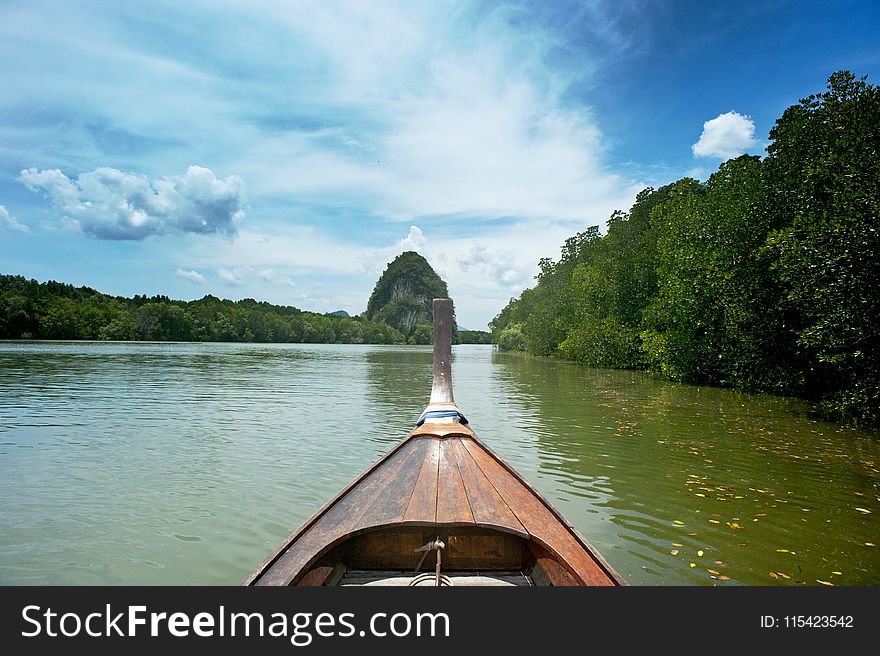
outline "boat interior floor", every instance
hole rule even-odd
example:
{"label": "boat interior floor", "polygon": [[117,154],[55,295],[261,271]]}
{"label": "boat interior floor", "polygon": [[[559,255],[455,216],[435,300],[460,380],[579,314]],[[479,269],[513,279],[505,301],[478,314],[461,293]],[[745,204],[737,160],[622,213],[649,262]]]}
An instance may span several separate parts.
{"label": "boat interior floor", "polygon": [[[340,586],[356,586],[360,585],[379,586],[436,586],[436,574],[430,570],[416,575],[411,571],[392,571],[348,570],[336,584]],[[441,574],[441,585],[458,587],[495,586],[534,586],[532,578],[521,572],[512,571],[490,572],[460,571],[448,571]]]}

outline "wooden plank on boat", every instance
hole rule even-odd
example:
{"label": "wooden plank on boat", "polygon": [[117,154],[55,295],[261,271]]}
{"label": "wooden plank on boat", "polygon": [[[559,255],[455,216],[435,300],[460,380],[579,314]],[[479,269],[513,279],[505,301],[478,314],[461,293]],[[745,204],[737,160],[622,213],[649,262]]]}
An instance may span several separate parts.
{"label": "wooden plank on boat", "polygon": [[439,440],[440,448],[440,455],[438,475],[437,518],[437,523],[474,523],[474,519],[456,459],[449,446],[451,440],[447,439]]}
{"label": "wooden plank on boat", "polygon": [[254,585],[289,585],[300,569],[324,549],[353,530],[358,523],[384,491],[388,481],[394,479],[411,460],[419,461],[421,439],[412,439],[405,443],[386,460],[360,480],[321,515],[311,526],[307,527],[277,559],[254,581]]}
{"label": "wooden plank on boat", "polygon": [[323,566],[319,567],[316,567],[307,572],[297,583],[297,587],[317,587],[324,586],[334,572],[335,567],[329,566]]}
{"label": "wooden plank on boat", "polygon": [[447,447],[455,458],[463,481],[467,497],[474,519],[478,524],[503,527],[527,538],[529,534],[468,451],[463,444],[464,440],[457,438],[449,438],[446,442]]}
{"label": "wooden plank on boat", "polygon": [[[354,570],[414,569],[424,553],[417,549],[439,536],[446,545],[442,553],[443,569],[480,571],[484,572],[502,569],[521,569],[532,556],[523,543],[523,539],[511,533],[469,525],[450,526],[422,525],[423,526],[386,527],[381,530],[365,532],[352,537],[348,542],[344,557],[346,566]],[[428,553],[422,569],[430,569],[436,561],[435,553]]]}
{"label": "wooden plank on boat", "polygon": [[413,444],[410,455],[392,478],[385,479],[381,502],[371,505],[351,530],[357,530],[368,527],[402,522],[406,511],[412,498],[421,472],[426,461],[431,460],[428,456],[433,440],[424,438],[412,439]]}
{"label": "wooden plank on boat", "polygon": [[513,473],[503,466],[479,444],[472,440],[463,440],[462,443],[528,532],[563,562],[567,563],[576,575],[585,585],[613,585],[614,581],[573,534],[571,530],[522,482]]}
{"label": "wooden plank on boat", "polygon": [[563,586],[573,586],[578,584],[577,580],[554,558],[543,548],[530,541],[528,546],[535,559],[535,564],[530,575],[537,585]]}
{"label": "wooden plank on boat", "polygon": [[425,440],[430,443],[429,450],[425,458],[409,504],[404,515],[404,521],[409,522],[435,523],[437,513],[437,499],[440,453],[440,439],[429,439]]}

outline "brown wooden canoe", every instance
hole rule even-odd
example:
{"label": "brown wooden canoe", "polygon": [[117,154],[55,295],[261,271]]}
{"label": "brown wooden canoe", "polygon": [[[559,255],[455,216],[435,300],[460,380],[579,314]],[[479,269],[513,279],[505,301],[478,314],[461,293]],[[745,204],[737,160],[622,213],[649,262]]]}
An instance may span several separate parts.
{"label": "brown wooden canoe", "polygon": [[412,433],[335,497],[292,534],[245,580],[244,585],[304,585],[626,585],[622,578],[528,483],[480,441],[452,399],[451,370],[452,303],[447,299],[434,300],[434,383],[430,402]]}

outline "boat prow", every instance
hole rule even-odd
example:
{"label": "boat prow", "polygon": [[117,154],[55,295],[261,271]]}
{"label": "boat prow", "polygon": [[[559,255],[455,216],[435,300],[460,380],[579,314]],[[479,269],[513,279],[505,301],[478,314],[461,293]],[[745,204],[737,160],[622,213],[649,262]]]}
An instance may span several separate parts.
{"label": "boat prow", "polygon": [[[244,585],[270,586],[383,585],[621,585],[626,583],[613,569],[527,482],[480,441],[451,397],[451,368],[441,378],[438,390],[437,315],[445,316],[435,299],[435,387],[431,401],[411,434],[325,505],[286,540],[245,580]],[[449,384],[449,394],[443,392],[444,380]]]}

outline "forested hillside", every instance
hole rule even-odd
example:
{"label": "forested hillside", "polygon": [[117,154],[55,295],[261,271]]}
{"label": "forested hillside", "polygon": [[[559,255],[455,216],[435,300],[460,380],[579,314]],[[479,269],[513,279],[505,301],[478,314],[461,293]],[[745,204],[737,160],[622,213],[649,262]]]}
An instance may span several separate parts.
{"label": "forested hillside", "polygon": [[376,284],[368,302],[365,317],[390,324],[408,338],[411,343],[422,344],[430,344],[432,339],[433,298],[448,298],[447,285],[437,274],[424,257],[413,251],[406,251],[390,262]]}

